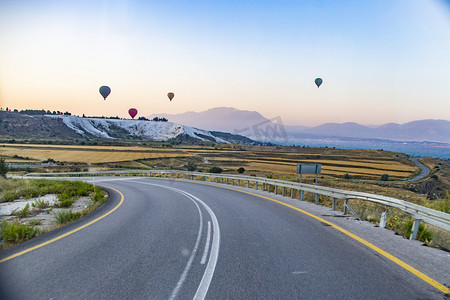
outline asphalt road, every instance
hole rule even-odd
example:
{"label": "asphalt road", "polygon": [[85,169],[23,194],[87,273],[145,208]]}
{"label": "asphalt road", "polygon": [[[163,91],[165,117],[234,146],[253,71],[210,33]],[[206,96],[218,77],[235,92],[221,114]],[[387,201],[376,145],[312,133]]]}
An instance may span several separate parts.
{"label": "asphalt road", "polygon": [[193,299],[363,299],[443,299],[443,294],[430,285],[381,255],[330,226],[288,207],[256,196],[217,187],[186,182],[145,178],[106,178],[101,182],[98,178],[95,183],[114,188],[123,194],[111,190],[111,197],[106,204],[92,214],[72,224],[1,253],[0,260],[52,239],[86,224],[117,207],[111,214],[82,229],[34,250],[0,263],[1,299]]}

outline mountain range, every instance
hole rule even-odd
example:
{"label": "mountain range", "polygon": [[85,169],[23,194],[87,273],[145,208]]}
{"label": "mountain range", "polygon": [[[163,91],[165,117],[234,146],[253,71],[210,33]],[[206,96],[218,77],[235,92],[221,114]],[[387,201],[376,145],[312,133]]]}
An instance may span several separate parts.
{"label": "mountain range", "polygon": [[367,126],[352,122],[342,123],[326,123],[322,125],[313,127],[305,126],[290,126],[284,125],[280,117],[269,119],[255,111],[239,110],[235,108],[227,107],[219,107],[200,112],[187,112],[179,114],[155,114],[150,116],[166,117],[170,121],[204,129],[228,132],[244,135],[252,139],[274,142],[294,142],[306,139],[313,139],[322,140],[326,138],[377,139],[396,141],[426,142],[450,143],[450,121],[444,120],[418,120],[403,124],[390,123],[377,126]]}

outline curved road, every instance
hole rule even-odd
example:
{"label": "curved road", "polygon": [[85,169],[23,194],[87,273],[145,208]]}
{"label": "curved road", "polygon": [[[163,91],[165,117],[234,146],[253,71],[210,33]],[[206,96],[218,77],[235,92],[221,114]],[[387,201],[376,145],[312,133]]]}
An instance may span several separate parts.
{"label": "curved road", "polygon": [[419,158],[412,158],[412,161],[420,168],[421,172],[420,174],[415,177],[408,180],[400,181],[396,181],[399,182],[411,182],[420,180],[426,177],[430,172],[429,168],[427,167],[419,161]]}
{"label": "curved road", "polygon": [[354,180],[357,181],[365,182],[384,183],[402,183],[419,181],[429,175],[430,171],[430,169],[419,161],[419,158],[411,158],[412,162],[415,163],[420,170],[420,174],[412,178],[405,180],[384,181],[376,180]]}
{"label": "curved road", "polygon": [[[256,196],[218,187],[187,182],[146,178],[103,178],[95,182],[110,187],[111,197],[101,208],[81,220],[32,240],[0,254],[1,299],[204,299],[323,299],[442,299],[443,294],[425,282],[381,255],[330,226],[296,210]],[[30,248],[52,239],[56,239],[46,245],[25,253]],[[81,226],[85,227],[60,239],[61,234],[76,230]],[[98,220],[104,214],[113,210],[110,214]],[[8,259],[15,254],[22,255]]]}

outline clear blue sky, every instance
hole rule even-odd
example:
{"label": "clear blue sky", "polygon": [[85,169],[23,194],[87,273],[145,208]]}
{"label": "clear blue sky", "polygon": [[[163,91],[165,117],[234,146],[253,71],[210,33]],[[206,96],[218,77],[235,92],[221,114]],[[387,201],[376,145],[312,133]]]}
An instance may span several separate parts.
{"label": "clear blue sky", "polygon": [[[141,115],[164,112],[173,113],[200,111],[219,106],[228,106],[261,112],[266,118],[280,116],[286,124],[316,125],[327,122],[355,121],[363,124],[402,123],[419,119],[450,119],[450,1],[435,0],[323,1],[0,1],[0,106],[70,111],[76,114],[126,116],[129,107],[136,107]],[[97,90],[102,85],[109,85],[113,92],[104,102]],[[314,83],[315,77],[323,77],[324,83],[318,90]],[[169,102],[166,95],[170,90],[176,94],[174,100]]]}

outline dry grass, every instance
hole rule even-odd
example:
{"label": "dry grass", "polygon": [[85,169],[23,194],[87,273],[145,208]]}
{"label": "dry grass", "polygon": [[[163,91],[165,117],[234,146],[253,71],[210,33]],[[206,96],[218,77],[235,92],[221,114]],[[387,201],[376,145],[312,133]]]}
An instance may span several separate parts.
{"label": "dry grass", "polygon": [[50,158],[56,161],[71,162],[96,163],[102,163],[126,161],[132,161],[142,159],[168,157],[186,156],[186,153],[178,153],[174,150],[165,151],[150,149],[140,148],[136,150],[137,147],[130,147],[134,149],[123,148],[125,147],[116,150],[108,149],[114,151],[103,151],[98,147],[88,148],[90,147],[84,147],[80,151],[80,147],[68,146],[48,147],[46,144],[38,148],[36,144],[31,147],[14,147],[8,146],[0,147],[0,155],[2,156],[13,157],[14,155],[18,155],[36,160],[40,160],[42,161]]}

